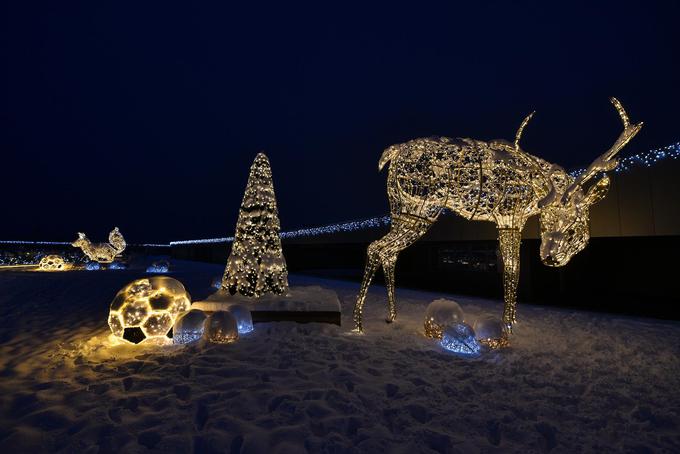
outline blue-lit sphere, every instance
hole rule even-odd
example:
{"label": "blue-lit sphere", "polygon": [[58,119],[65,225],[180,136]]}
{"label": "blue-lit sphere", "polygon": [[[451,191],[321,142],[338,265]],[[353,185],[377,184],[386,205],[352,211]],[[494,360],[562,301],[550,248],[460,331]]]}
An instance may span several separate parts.
{"label": "blue-lit sphere", "polygon": [[494,340],[502,338],[503,334],[503,323],[499,318],[488,315],[486,316],[482,316],[477,319],[474,324],[474,330],[476,334],[476,338],[480,340]]}
{"label": "blue-lit sphere", "polygon": [[108,269],[113,270],[120,270],[125,269],[127,268],[126,264],[125,264],[121,262],[113,262],[108,265]]}
{"label": "blue-lit sphere", "polygon": [[100,264],[97,262],[89,262],[85,264],[85,269],[89,271],[98,270],[102,269],[101,268]]}
{"label": "blue-lit sphere", "polygon": [[170,264],[167,260],[158,260],[160,261],[153,262],[146,270],[147,273],[167,273],[169,272]]}
{"label": "blue-lit sphere", "polygon": [[251,332],[254,328],[250,311],[246,307],[239,305],[233,305],[228,308],[229,312],[233,315],[236,320],[239,334],[243,334]]}
{"label": "blue-lit sphere", "polygon": [[444,330],[441,341],[441,344],[445,349],[457,354],[465,356],[475,356],[479,355],[481,351],[481,347],[476,338],[474,330],[468,325],[464,323],[456,323],[449,326]]}
{"label": "blue-lit sphere", "polygon": [[197,341],[203,336],[205,321],[207,317],[204,312],[196,309],[193,309],[179,317],[173,328],[173,343],[178,344],[185,344]]}

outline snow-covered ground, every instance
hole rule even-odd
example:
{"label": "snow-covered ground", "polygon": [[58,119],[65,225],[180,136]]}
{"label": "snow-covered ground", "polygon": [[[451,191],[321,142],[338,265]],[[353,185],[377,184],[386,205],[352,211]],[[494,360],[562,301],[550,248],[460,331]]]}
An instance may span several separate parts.
{"label": "snow-covered ground", "polygon": [[[258,324],[255,330],[231,345],[146,347],[111,346],[106,321],[110,300],[125,283],[144,275],[142,265],[128,270],[54,273],[0,272],[0,453],[57,451],[85,453],[108,452],[243,452],[255,453],[350,452],[386,453],[451,452],[680,452],[680,323],[519,305],[520,320],[511,348],[472,359],[457,358],[422,336],[422,319],[427,302],[445,296],[459,301],[470,323],[481,314],[501,314],[500,301],[397,289],[399,317],[395,324],[385,325],[386,301],[384,287],[372,286],[365,308],[365,335],[351,335],[351,312],[358,284],[291,275],[291,285],[319,285],[337,291],[343,308],[343,326],[286,323]],[[221,266],[173,261],[173,276],[182,281],[197,300],[211,293],[210,278],[221,275]]]}

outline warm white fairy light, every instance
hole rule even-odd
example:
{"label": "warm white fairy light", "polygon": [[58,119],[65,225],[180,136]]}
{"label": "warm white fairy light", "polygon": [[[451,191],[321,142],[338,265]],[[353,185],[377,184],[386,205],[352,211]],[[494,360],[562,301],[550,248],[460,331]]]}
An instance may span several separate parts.
{"label": "warm white fairy light", "polygon": [[267,293],[282,294],[288,291],[287,268],[282,251],[278,213],[273,184],[270,164],[264,153],[259,153],[252,164],[237,223],[235,237],[222,280],[222,288],[233,294],[237,293],[249,297],[258,297]]}

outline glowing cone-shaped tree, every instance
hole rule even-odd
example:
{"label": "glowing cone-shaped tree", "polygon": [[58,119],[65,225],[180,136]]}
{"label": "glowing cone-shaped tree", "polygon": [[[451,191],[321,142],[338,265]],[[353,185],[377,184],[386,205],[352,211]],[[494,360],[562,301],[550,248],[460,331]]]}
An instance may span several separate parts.
{"label": "glowing cone-shaped tree", "polygon": [[280,226],[269,161],[263,153],[259,153],[251,167],[248,181],[239,214],[232,248],[222,281],[222,288],[226,289],[232,294],[238,293],[250,297],[258,297],[269,292],[277,294],[287,293],[288,288],[287,269],[279,235]]}

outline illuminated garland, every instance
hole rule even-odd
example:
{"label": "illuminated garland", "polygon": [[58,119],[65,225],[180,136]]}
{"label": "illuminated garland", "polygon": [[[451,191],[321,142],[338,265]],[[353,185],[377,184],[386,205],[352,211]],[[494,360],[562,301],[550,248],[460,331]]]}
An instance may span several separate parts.
{"label": "illuminated garland", "polygon": [[[280,232],[281,239],[315,236],[356,231],[367,229],[385,227],[390,225],[391,221],[390,216],[383,216],[363,220],[353,221],[319,227],[305,228],[287,232]],[[225,243],[233,242],[234,237],[226,237],[224,238],[217,238],[190,240],[173,241],[168,245],[173,246],[196,244]]]}
{"label": "illuminated garland", "polygon": [[[676,160],[680,158],[680,142],[676,142],[676,143],[663,147],[643,152],[620,159],[618,165],[612,172],[617,173],[630,170],[632,167],[641,166],[650,167],[663,160],[669,159]],[[575,177],[583,173],[585,169],[581,168],[570,172],[570,176]]]}

